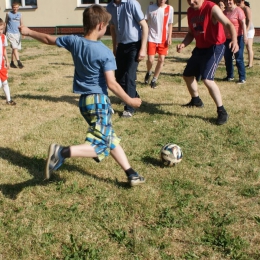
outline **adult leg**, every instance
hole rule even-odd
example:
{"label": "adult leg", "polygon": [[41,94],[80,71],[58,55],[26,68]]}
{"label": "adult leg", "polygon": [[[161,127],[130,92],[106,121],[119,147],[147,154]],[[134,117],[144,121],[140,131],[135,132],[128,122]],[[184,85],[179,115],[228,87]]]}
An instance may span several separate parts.
{"label": "adult leg", "polygon": [[254,55],[253,48],[253,38],[248,38],[248,42],[246,46],[248,54],[248,66],[249,68],[253,66],[253,59]]}
{"label": "adult leg", "polygon": [[198,97],[199,95],[198,91],[198,87],[197,82],[194,76],[189,77],[185,76],[183,76],[183,78],[185,81],[189,92],[192,98],[193,97]]}
{"label": "adult leg", "polygon": [[[138,94],[136,90],[136,74],[138,65],[137,56],[140,49],[140,46],[141,42],[135,42],[127,45],[125,49],[126,58],[125,61],[126,66],[125,81],[125,90],[128,95],[132,98],[134,98],[138,96]],[[126,104],[125,109],[125,111],[127,111],[131,113],[134,113],[134,108]]]}
{"label": "adult leg", "polygon": [[225,64],[226,69],[227,79],[233,79],[234,77],[234,73],[233,58],[232,60],[233,54],[229,47],[229,44],[231,40],[227,39],[225,43],[225,50],[224,54]]}
{"label": "adult leg", "polygon": [[243,36],[238,36],[237,38],[238,40],[239,50],[236,54],[235,52],[236,63],[237,69],[238,67],[239,81],[247,80],[246,79],[245,71],[244,58],[244,40]]}
{"label": "adult leg", "polygon": [[216,83],[216,82],[212,80],[208,80],[206,79],[202,81],[204,82],[204,83],[208,89],[210,95],[214,101],[217,107],[219,107],[223,105],[222,103],[222,99],[221,94],[219,88]]}
{"label": "adult leg", "polygon": [[125,54],[125,50],[124,44],[118,44],[117,50],[116,53],[116,60],[117,68],[115,72],[115,76],[117,81],[124,90],[126,92],[125,86],[126,84],[125,80],[126,68],[126,63],[125,61],[127,57]]}

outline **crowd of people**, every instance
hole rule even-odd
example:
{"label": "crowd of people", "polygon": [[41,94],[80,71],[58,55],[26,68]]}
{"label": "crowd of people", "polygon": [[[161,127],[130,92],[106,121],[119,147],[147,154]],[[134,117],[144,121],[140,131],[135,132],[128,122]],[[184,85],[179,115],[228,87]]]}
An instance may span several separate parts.
{"label": "crowd of people", "polygon": [[[2,41],[0,57],[2,61],[1,72],[1,78],[8,104],[16,105],[11,99],[9,87],[7,81],[7,68],[24,68],[19,58],[19,51],[21,47],[21,35],[31,37],[45,44],[62,47],[71,52],[74,61],[75,71],[73,85],[73,92],[79,94],[79,110],[89,127],[84,144],[65,147],[57,144],[50,144],[45,173],[46,180],[50,178],[53,171],[57,170],[63,163],[65,159],[72,157],[88,157],[100,162],[110,154],[124,171],[131,186],[140,185],[146,180],[132,168],[120,144],[120,139],[115,133],[111,123],[112,109],[108,94],[108,88],[125,103],[122,117],[129,118],[133,116],[136,108],[140,107],[142,102],[136,88],[136,81],[138,64],[148,56],[146,63],[147,70],[144,79],[145,84],[150,84],[151,88],[157,88],[157,80],[163,67],[166,56],[171,42],[174,11],[172,6],[168,5],[165,0],[159,0],[154,4],[149,5],[144,16],[139,2],[135,0],[112,0],[105,8],[96,4],[86,8],[83,14],[84,37],[72,35],[56,37],[31,30],[23,25],[21,15],[18,11],[19,4],[13,3],[11,12],[6,14],[6,27],[0,19],[0,34]],[[246,73],[243,56],[245,44],[248,51],[248,68],[253,67],[253,53],[252,46],[254,31],[250,9],[244,0],[229,0],[219,1],[219,6],[211,1],[204,0],[188,1],[189,7],[187,12],[188,26],[188,31],[182,42],[176,46],[179,53],[195,39],[195,46],[183,72],[184,79],[191,98],[189,102],[183,106],[189,108],[202,108],[204,105],[199,95],[197,80],[201,78],[216,106],[217,114],[216,125],[224,125],[228,120],[228,114],[223,105],[220,90],[213,78],[220,61],[224,56],[227,75],[224,80],[233,82],[234,78],[233,58],[235,59],[239,76],[238,83],[243,85],[246,81]],[[113,52],[100,41],[107,29],[109,25],[113,44]],[[10,66],[6,52],[7,41],[4,33],[4,28],[12,49]],[[158,55],[157,63],[152,78],[152,67],[157,53]],[[14,13],[18,18],[14,20],[13,15]],[[17,66],[13,63],[17,60]],[[85,56],[82,60],[83,51]]]}

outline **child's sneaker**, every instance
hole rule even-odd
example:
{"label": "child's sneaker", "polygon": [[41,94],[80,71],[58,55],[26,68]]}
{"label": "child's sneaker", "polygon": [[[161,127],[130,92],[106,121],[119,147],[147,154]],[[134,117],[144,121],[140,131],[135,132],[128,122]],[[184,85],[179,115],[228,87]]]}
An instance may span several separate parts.
{"label": "child's sneaker", "polygon": [[24,66],[21,62],[18,62],[18,66],[21,70]]}
{"label": "child's sneaker", "polygon": [[7,106],[8,105],[15,106],[16,104],[17,103],[12,100],[9,101],[6,101]]}
{"label": "child's sneaker", "polygon": [[129,183],[131,187],[145,183],[145,181],[144,177],[140,176],[138,173],[134,174],[133,174],[128,177],[128,183]]}
{"label": "child's sneaker", "polygon": [[153,89],[157,88],[157,86],[156,81],[151,81],[150,85],[152,89],[153,87]]}
{"label": "child's sneaker", "polygon": [[57,170],[63,163],[65,159],[62,157],[60,153],[63,147],[57,144],[51,144],[49,148],[48,158],[47,160],[45,172],[45,178],[46,180],[50,179],[50,178],[52,171]]}
{"label": "child's sneaker", "polygon": [[144,84],[148,84],[149,82],[149,80],[151,76],[151,73],[150,75],[148,71],[145,76],[144,82],[146,83]]}
{"label": "child's sneaker", "polygon": [[13,63],[15,62],[11,62],[10,65],[11,68],[17,68],[17,66]]}

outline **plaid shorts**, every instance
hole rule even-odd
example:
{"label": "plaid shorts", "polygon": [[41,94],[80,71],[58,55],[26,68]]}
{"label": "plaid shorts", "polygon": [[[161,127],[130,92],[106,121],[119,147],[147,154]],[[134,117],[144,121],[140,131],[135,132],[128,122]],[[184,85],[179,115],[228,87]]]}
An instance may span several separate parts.
{"label": "plaid shorts", "polygon": [[87,143],[94,147],[98,157],[93,159],[99,162],[110,154],[110,150],[113,150],[120,142],[120,138],[117,137],[112,127],[112,123],[111,118],[113,111],[111,107],[110,101],[107,95],[101,94],[93,94],[91,95],[81,95],[79,102],[79,108],[82,115],[87,122],[89,127],[85,141]]}

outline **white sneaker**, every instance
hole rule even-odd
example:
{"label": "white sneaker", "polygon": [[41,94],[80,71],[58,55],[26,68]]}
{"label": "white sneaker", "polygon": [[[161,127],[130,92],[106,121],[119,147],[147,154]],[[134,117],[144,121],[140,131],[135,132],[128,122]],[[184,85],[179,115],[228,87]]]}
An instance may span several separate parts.
{"label": "white sneaker", "polygon": [[133,116],[131,112],[127,111],[123,111],[122,117],[128,118]]}

